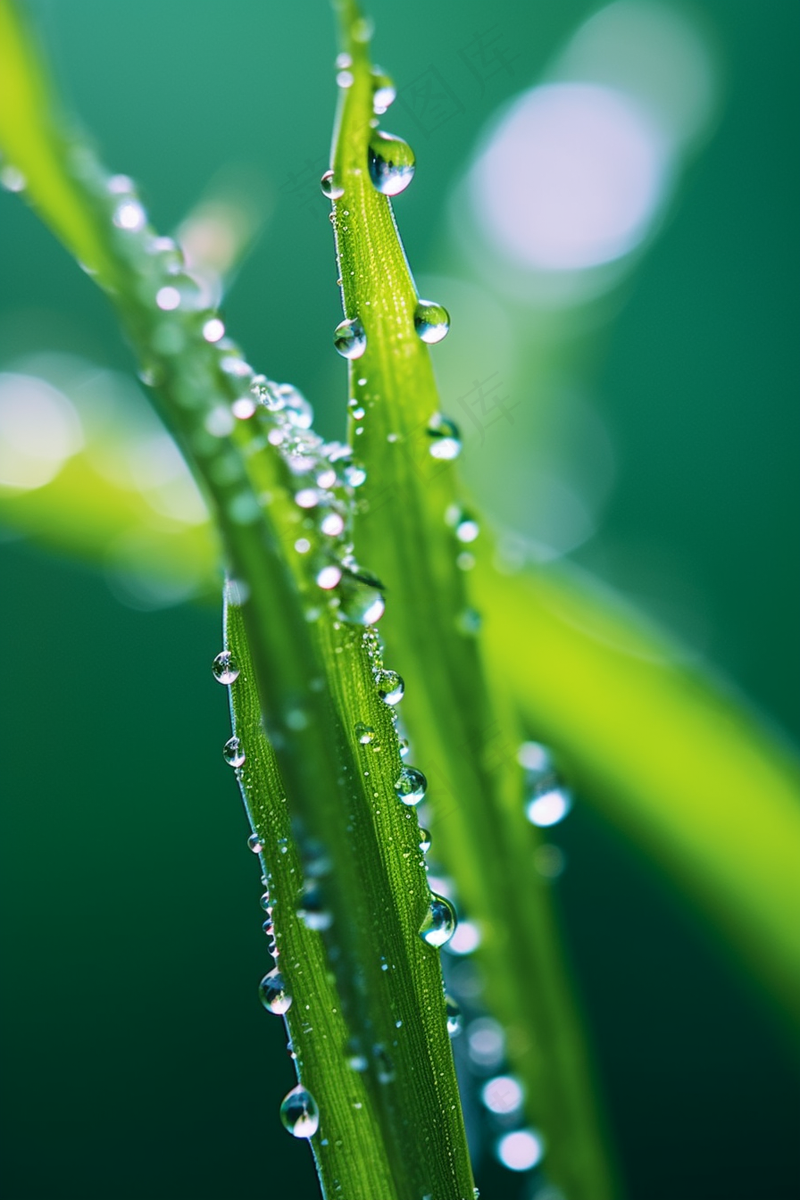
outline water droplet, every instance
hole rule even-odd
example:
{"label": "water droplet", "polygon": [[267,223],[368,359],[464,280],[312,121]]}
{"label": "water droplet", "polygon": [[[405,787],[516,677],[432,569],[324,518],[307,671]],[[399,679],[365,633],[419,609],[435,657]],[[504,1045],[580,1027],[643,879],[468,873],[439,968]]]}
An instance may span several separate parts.
{"label": "water droplet", "polygon": [[355,735],[359,743],[364,745],[368,745],[374,742],[376,737],[375,730],[371,727],[362,722],[357,722],[354,728]]}
{"label": "water droplet", "polygon": [[260,854],[263,849],[263,841],[257,833],[253,833],[249,837],[247,841],[248,848],[255,854]]}
{"label": "water droplet", "polygon": [[339,354],[348,359],[352,360],[360,358],[365,352],[367,347],[367,341],[366,334],[362,325],[357,318],[343,320],[336,328],[334,332],[334,345]]}
{"label": "water droplet", "polygon": [[445,898],[432,892],[428,909],[419,931],[420,937],[428,944],[437,948],[444,946],[454,934],[457,924],[457,917],[453,905]]}
{"label": "water droplet", "polygon": [[135,198],[127,197],[115,209],[112,218],[114,224],[121,230],[128,232],[137,232],[144,228],[146,221],[146,215],[143,207]]}
{"label": "water droplet", "polygon": [[414,324],[416,332],[422,341],[428,344],[435,344],[443,340],[449,331],[450,319],[447,310],[442,306],[434,302],[420,299],[417,304],[414,315]]}
{"label": "water droplet", "polygon": [[180,306],[181,295],[179,290],[175,286],[167,285],[160,288],[156,294],[156,303],[159,308],[164,311],[171,311],[176,309]]}
{"label": "water droplet", "polygon": [[367,472],[363,467],[355,465],[350,465],[344,468],[344,475],[347,482],[351,487],[356,488],[362,485],[367,480]]}
{"label": "water droplet", "polygon": [[239,768],[244,764],[246,756],[240,740],[237,736],[232,736],[225,744],[223,748],[223,756],[227,764],[234,768]]}
{"label": "water droplet", "polygon": [[329,590],[336,587],[342,578],[342,571],[339,566],[331,564],[325,566],[318,571],[316,577],[316,581],[319,587],[325,590]]}
{"label": "water droplet", "polygon": [[224,685],[230,685],[237,679],[240,673],[240,669],[231,651],[225,649],[215,657],[212,664],[212,671],[217,681]]}
{"label": "water droplet", "polygon": [[415,157],[413,151],[407,142],[386,132],[375,130],[370,139],[368,154],[368,167],[371,180],[377,191],[388,196],[394,196],[402,192],[411,182],[415,169]]}
{"label": "water droplet", "polygon": [[385,610],[385,599],[379,590],[381,583],[365,573],[346,572],[342,578],[340,593],[340,603],[339,614],[347,624],[373,625],[380,619]]}
{"label": "water droplet", "polygon": [[279,1015],[285,1014],[292,1005],[292,996],[287,990],[285,980],[278,970],[274,969],[263,977],[259,985],[259,995],[262,1005],[270,1012]]}
{"label": "water droplet", "polygon": [[202,337],[208,342],[213,344],[219,342],[223,337],[225,333],[225,327],[223,322],[218,318],[214,317],[206,321],[202,328]]}
{"label": "water droplet", "polygon": [[572,805],[571,793],[566,789],[554,783],[546,783],[535,789],[533,794],[526,804],[525,812],[528,820],[533,824],[539,827],[544,828],[557,824],[567,815]]}
{"label": "water droplet", "polygon": [[379,1083],[383,1084],[387,1084],[393,1081],[395,1077],[395,1069],[393,1061],[384,1046],[378,1044],[373,1047],[373,1051],[376,1067],[376,1075]]}
{"label": "water droplet", "polygon": [[522,1172],[529,1171],[540,1162],[544,1154],[544,1145],[542,1137],[538,1132],[531,1129],[513,1131],[502,1136],[496,1144],[496,1154],[499,1161],[510,1170]]}
{"label": "water droplet", "polygon": [[322,176],[320,182],[321,189],[324,195],[330,199],[334,200],[339,199],[344,195],[344,188],[339,185],[335,182],[333,170],[328,170]]}
{"label": "water droplet", "polygon": [[[261,896],[259,900],[260,906],[266,911],[271,911],[273,906],[272,905],[269,891],[267,889]],[[266,876],[262,876],[262,882],[266,882]]]}
{"label": "water droplet", "polygon": [[447,994],[445,997],[445,1008],[447,1031],[451,1039],[461,1033],[462,1021],[461,1009],[455,1000]]}
{"label": "water droplet", "polygon": [[515,1077],[508,1075],[501,1075],[489,1080],[483,1087],[481,1093],[482,1100],[487,1109],[497,1116],[507,1117],[519,1111],[522,1106],[524,1097],[523,1090],[519,1082]]}
{"label": "water droplet", "polygon": [[427,433],[430,440],[429,451],[432,457],[442,460],[453,460],[460,454],[461,448],[460,433],[455,423],[438,412],[431,419],[428,425]]}
{"label": "water droplet", "polygon": [[317,883],[307,884],[304,889],[297,915],[309,929],[316,931],[323,931],[329,929],[333,922],[333,914],[325,907],[322,889]]}
{"label": "water droplet", "polygon": [[373,104],[373,112],[377,115],[383,115],[395,100],[396,96],[396,88],[391,78],[378,66],[374,66],[372,70]]}
{"label": "water droplet", "polygon": [[246,420],[251,418],[256,412],[257,406],[252,397],[246,396],[235,400],[231,406],[231,410],[234,417],[239,420]]}
{"label": "water droplet", "polygon": [[398,779],[395,784],[395,789],[401,802],[408,806],[416,806],[424,799],[427,786],[427,781],[423,773],[414,767],[404,766]]}
{"label": "water droplet", "polygon": [[457,539],[462,543],[467,544],[476,540],[480,532],[480,528],[476,519],[472,515],[462,511],[457,518],[455,525],[455,534]]}
{"label": "water droplet", "polygon": [[344,519],[340,513],[336,512],[329,512],[323,519],[320,524],[320,531],[327,536],[335,537],[340,535],[344,531],[345,525]]}
{"label": "water droplet", "polygon": [[517,752],[517,761],[522,767],[538,776],[550,773],[554,770],[551,754],[545,746],[536,742],[528,741],[521,744]]}
{"label": "water droplet", "polygon": [[306,538],[299,538],[294,544],[294,548],[298,553],[303,554],[307,553],[311,548],[311,542]]}
{"label": "water droplet", "polygon": [[314,1098],[306,1088],[299,1084],[287,1093],[280,1106],[280,1118],[287,1131],[297,1138],[311,1138],[317,1131],[319,1127],[319,1112],[317,1104]]}
{"label": "water droplet", "polygon": [[314,508],[318,503],[320,498],[318,491],[314,488],[303,488],[296,493],[295,497],[295,501],[298,506],[305,509]]}
{"label": "water droplet", "polygon": [[547,879],[553,880],[558,878],[564,871],[566,864],[566,859],[563,851],[556,844],[546,843],[535,848],[533,858],[534,866],[538,873]]}
{"label": "water droplet", "polygon": [[378,696],[386,703],[393,706],[399,703],[404,694],[404,682],[398,672],[383,670],[378,673],[377,680]]}
{"label": "water droplet", "polygon": [[425,854],[430,850],[432,842],[431,833],[426,829],[420,826],[419,833],[419,846],[422,853]]}
{"label": "water droplet", "polygon": [[314,418],[313,407],[301,392],[293,384],[283,383],[274,385],[275,401],[285,413],[291,425],[298,429],[307,430],[311,428]]}

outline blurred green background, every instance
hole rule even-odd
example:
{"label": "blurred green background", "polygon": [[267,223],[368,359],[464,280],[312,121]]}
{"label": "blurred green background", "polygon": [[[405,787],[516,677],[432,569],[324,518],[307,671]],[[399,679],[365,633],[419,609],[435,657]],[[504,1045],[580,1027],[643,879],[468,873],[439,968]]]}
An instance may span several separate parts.
{"label": "blurred green background", "polygon": [[[526,284],[479,248],[464,178],[489,121],[517,93],[557,74],[562,49],[598,6],[586,3],[432,6],[377,3],[375,54],[399,84],[389,128],[409,138],[417,151],[417,180],[395,207],[413,269],[451,310],[454,328],[438,357],[447,412],[468,389],[473,358],[500,377],[514,405],[514,422],[465,432],[464,472],[478,501],[530,551],[587,567],[677,634],[695,659],[728,676],[776,726],[798,736],[798,356],[796,347],[798,166],[797,8],[793,0],[710,0],[679,12],[703,49],[709,103],[692,139],[674,159],[671,190],[649,235],[612,276],[590,271],[580,302],[555,302],[551,276]],[[225,700],[208,670],[221,638],[214,606],[137,607],[108,575],[40,551],[8,529],[1,546],[5,637],[2,873],[4,1194],[12,1200],[249,1196],[286,1187],[298,1198],[317,1194],[308,1151],[280,1129],[276,1105],[294,1079],[281,1025],[260,1010],[255,987],[268,962],[257,908],[258,880],[232,779],[218,751],[226,736]],[[224,304],[229,327],[257,368],[297,384],[314,403],[323,433],[341,434],[345,376],[329,340],[340,313],[329,224],[316,181],[326,165],[333,111],[333,24],[325,3],[282,8],[241,0],[110,5],[99,0],[41,1],[31,6],[69,101],[95,136],[107,165],[136,178],[157,228],[174,229],[224,165],[247,166],[267,224]],[[598,815],[582,803],[554,834],[568,865],[555,886],[588,1016],[629,1195],[636,1200],[788,1200],[799,1192],[797,1067],[766,1003],[690,911]],[[130,374],[133,365],[104,299],[16,197],[0,193],[0,371],[21,370],[32,354],[51,349]],[[488,1165],[482,1195],[508,1197],[519,1181]]]}

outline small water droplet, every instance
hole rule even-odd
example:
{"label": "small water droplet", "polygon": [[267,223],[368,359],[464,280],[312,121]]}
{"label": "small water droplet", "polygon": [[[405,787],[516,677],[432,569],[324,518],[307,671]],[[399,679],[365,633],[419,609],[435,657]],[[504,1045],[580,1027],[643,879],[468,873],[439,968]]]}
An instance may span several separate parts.
{"label": "small water droplet", "polygon": [[433,458],[443,460],[451,460],[457,458],[461,451],[461,443],[459,430],[455,423],[438,412],[431,419],[427,428],[427,434],[430,439],[429,452]]}
{"label": "small water droplet", "polygon": [[383,670],[378,673],[376,682],[379,696],[385,703],[393,706],[399,703],[404,694],[404,681],[398,673],[393,671]]}
{"label": "small water droplet", "polygon": [[437,948],[444,946],[454,934],[457,924],[457,916],[453,905],[444,897],[432,892],[428,909],[419,931],[420,937],[428,944]]}
{"label": "small water droplet", "polygon": [[321,190],[326,197],[333,200],[340,199],[344,194],[344,188],[336,183],[333,170],[328,170],[322,176],[320,182]]}
{"label": "small water droplet", "polygon": [[504,1166],[513,1171],[524,1172],[531,1170],[540,1162],[544,1154],[544,1142],[538,1131],[532,1129],[514,1130],[502,1136],[498,1141],[495,1148],[497,1158]]}
{"label": "small water droplet", "polygon": [[280,1106],[280,1118],[287,1131],[297,1138],[311,1138],[317,1131],[319,1127],[319,1112],[317,1104],[314,1098],[306,1088],[299,1084],[287,1093]]}
{"label": "small water droplet", "polygon": [[432,842],[431,833],[426,829],[420,826],[419,833],[419,847],[423,854],[427,853],[430,850]]}
{"label": "small water droplet", "polygon": [[[271,911],[273,906],[272,905],[269,891],[267,890],[260,896],[259,903],[263,910],[267,911]],[[262,882],[265,882],[266,877],[262,875]]]}
{"label": "small water droplet", "polygon": [[156,294],[156,303],[159,308],[164,311],[171,311],[176,309],[180,306],[181,295],[179,290],[175,286],[167,285],[160,288]]}
{"label": "small water droplet", "polygon": [[519,1082],[515,1077],[508,1075],[499,1075],[485,1083],[481,1091],[481,1099],[488,1110],[496,1116],[508,1117],[516,1113],[521,1109],[524,1098],[523,1090]]}
{"label": "small water droplet", "polygon": [[396,96],[396,88],[391,78],[378,66],[374,66],[372,70],[373,106],[373,112],[377,115],[383,115],[395,100]]}
{"label": "small water droplet", "polygon": [[447,1031],[451,1039],[461,1033],[462,1021],[461,1009],[455,1000],[447,994],[445,997],[445,1007]]}
{"label": "small water droplet", "polygon": [[287,418],[292,426],[298,429],[307,430],[311,428],[314,418],[313,407],[303,394],[294,385],[286,383],[273,385],[274,395],[274,403],[285,412]]}
{"label": "small water droplet", "polygon": [[342,570],[338,565],[330,564],[321,568],[317,573],[315,578],[319,587],[325,590],[330,590],[336,587],[342,578]]}
{"label": "small water droplet", "polygon": [[528,741],[521,744],[517,752],[517,761],[526,770],[537,776],[541,776],[550,773],[554,770],[552,758],[549,749],[540,743]]}
{"label": "small water droplet", "polygon": [[112,216],[113,223],[121,230],[128,232],[137,232],[143,229],[146,223],[146,215],[143,207],[135,198],[127,197],[118,204]]}
{"label": "small water droplet", "polygon": [[411,182],[415,169],[415,157],[412,149],[404,140],[383,131],[375,130],[370,139],[368,154],[368,167],[371,180],[377,191],[388,196],[394,196],[402,192]]}
{"label": "small water droplet", "polygon": [[425,796],[427,785],[426,775],[414,767],[404,766],[395,785],[395,789],[401,802],[408,806],[415,806],[422,802]]}
{"label": "small water droplet", "polygon": [[19,193],[25,190],[27,183],[26,177],[20,169],[9,163],[6,163],[0,169],[0,185],[7,191],[14,193]]}
{"label": "small water droplet", "polygon": [[291,1006],[293,998],[287,990],[285,981],[278,969],[274,969],[263,977],[259,985],[259,995],[262,1005],[270,1012],[279,1015],[285,1014]]}
{"label": "small water droplet", "polygon": [[223,322],[218,318],[214,317],[205,322],[202,328],[202,337],[208,342],[213,344],[219,342],[223,337],[225,333],[225,327]]}
{"label": "small water droplet", "polygon": [[223,756],[227,764],[234,768],[239,768],[244,764],[246,756],[241,742],[238,737],[232,736],[225,744],[223,748]]}
{"label": "small water droplet", "polygon": [[461,543],[467,544],[475,541],[479,535],[480,529],[478,522],[472,515],[462,510],[456,519],[454,528],[456,537]]}
{"label": "small water droplet", "polygon": [[414,324],[416,332],[422,341],[428,344],[435,344],[443,340],[450,328],[450,319],[447,310],[442,306],[434,302],[420,299],[417,304],[414,315]]}
{"label": "small water droplet", "polygon": [[249,837],[247,841],[248,848],[255,854],[260,854],[263,849],[263,841],[257,833],[253,833]]}
{"label": "small water droplet", "polygon": [[334,332],[334,345],[339,354],[350,360],[358,359],[365,353],[367,346],[367,339],[362,323],[356,318],[343,320],[336,328]]}
{"label": "small water droplet", "polygon": [[340,513],[336,512],[329,512],[323,519],[320,524],[320,531],[327,536],[335,537],[340,535],[344,531],[345,525],[344,519]]}
{"label": "small water droplet", "polygon": [[217,681],[224,685],[230,685],[239,677],[240,669],[231,651],[227,650],[223,650],[214,659],[212,665],[212,671],[214,676]]}
{"label": "small water droplet", "polygon": [[374,728],[362,722],[357,722],[354,728],[354,732],[357,739],[360,744],[367,745],[372,744],[375,740],[376,736]]}
{"label": "small water droplet", "polygon": [[305,509],[313,508],[318,504],[320,497],[318,491],[314,488],[302,488],[295,495],[295,501],[298,506]]}

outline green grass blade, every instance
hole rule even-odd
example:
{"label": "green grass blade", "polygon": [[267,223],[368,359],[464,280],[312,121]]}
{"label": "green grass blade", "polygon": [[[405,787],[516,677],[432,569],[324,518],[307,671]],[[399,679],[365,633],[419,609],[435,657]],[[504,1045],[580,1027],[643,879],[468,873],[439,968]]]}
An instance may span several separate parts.
{"label": "green grass blade", "polygon": [[492,1007],[509,1031],[509,1053],[528,1088],[530,1116],[543,1128],[548,1146],[547,1171],[570,1197],[598,1200],[614,1193],[592,1094],[587,1055],[557,945],[547,892],[530,869],[533,834],[523,815],[513,716],[488,693],[477,646],[458,622],[470,616],[463,576],[456,566],[458,543],[444,516],[458,498],[451,464],[431,455],[431,419],[440,409],[428,348],[415,333],[416,290],[397,233],[390,201],[373,186],[366,167],[373,114],[371,69],[361,20],[353,4],[342,5],[345,52],[351,57],[333,154],[333,183],[344,192],[332,202],[345,318],[360,321],[366,332],[366,350],[350,367],[351,441],[367,475],[355,537],[393,599],[381,628],[391,655],[401,661],[408,686],[406,715],[417,752],[432,780],[434,851],[454,878],[468,914],[482,926],[481,963]]}
{"label": "green grass blade", "polygon": [[474,575],[476,602],[486,615],[485,634],[490,657],[516,697],[531,729],[560,749],[581,789],[609,819],[669,874],[674,885],[697,904],[778,1003],[795,1028],[800,1024],[800,939],[797,935],[800,903],[800,767],[796,753],[759,724],[754,715],[677,659],[674,648],[646,628],[637,632],[630,616],[583,581],[555,571],[500,576],[487,561]]}

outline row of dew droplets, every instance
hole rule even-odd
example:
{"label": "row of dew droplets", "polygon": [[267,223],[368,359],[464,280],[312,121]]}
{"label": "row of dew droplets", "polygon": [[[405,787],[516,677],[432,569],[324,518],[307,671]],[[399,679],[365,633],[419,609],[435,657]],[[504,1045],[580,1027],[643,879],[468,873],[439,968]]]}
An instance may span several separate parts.
{"label": "row of dew droplets", "polygon": [[[378,128],[378,118],[386,112],[396,97],[396,90],[389,76],[377,66],[372,69],[373,111],[372,129],[367,149],[367,167],[370,180],[376,191],[390,198],[399,195],[408,187],[414,177],[416,162],[413,150],[405,140]],[[413,318],[415,331],[422,341],[431,345],[443,340],[450,328],[450,317],[445,307],[434,301],[418,298]],[[455,422],[439,413],[432,416],[428,426],[429,450],[432,457],[447,460],[457,457],[461,449],[460,434]],[[334,346],[344,358],[355,360],[363,356],[367,348],[367,334],[358,315],[343,320],[334,331]],[[334,171],[329,169],[322,175],[321,186],[324,195],[332,201],[343,200],[346,190],[336,181]],[[337,61],[337,81],[342,88],[352,86],[351,61],[348,55],[340,55]],[[345,219],[351,214],[344,208],[342,214]]]}
{"label": "row of dew droplets", "polygon": [[[296,1138],[309,1139],[317,1133],[320,1121],[319,1109],[315,1098],[302,1083],[298,1083],[283,1098],[279,1110],[280,1120],[286,1130]],[[293,999],[280,969],[276,966],[265,974],[259,983],[258,992],[261,1003],[266,1011],[284,1017],[292,1007]],[[240,669],[231,651],[226,649],[219,653],[212,662],[212,672],[216,681],[230,688],[240,676]],[[266,873],[261,877],[265,889],[259,901],[267,916],[263,926],[270,940],[270,952],[277,961],[278,949],[274,932],[273,915],[274,903],[267,885],[268,877]],[[237,769],[244,764],[246,757],[241,741],[235,734],[225,745],[222,753],[227,763]],[[264,850],[263,840],[256,831],[248,837],[248,848],[261,857]]]}

